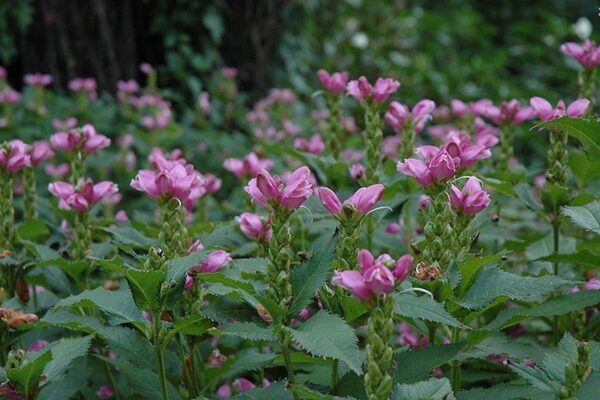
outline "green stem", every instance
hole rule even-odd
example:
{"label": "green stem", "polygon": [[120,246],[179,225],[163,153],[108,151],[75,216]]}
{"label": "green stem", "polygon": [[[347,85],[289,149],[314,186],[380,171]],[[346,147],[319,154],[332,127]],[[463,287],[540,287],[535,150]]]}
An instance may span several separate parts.
{"label": "green stem", "polygon": [[118,390],[117,385],[109,365],[108,363],[104,363],[105,365],[106,373],[110,384],[113,390],[114,397],[116,400],[120,400],[120,396]]}
{"label": "green stem", "polygon": [[338,371],[339,363],[337,359],[334,359],[333,361],[331,373],[331,390],[332,390],[336,387],[337,383],[338,375]]}
{"label": "green stem", "polygon": [[163,400],[168,400],[169,398],[167,390],[167,382],[165,365],[164,358],[164,353],[162,347],[159,345],[155,345],[155,352],[158,364],[158,369],[160,381],[162,396]]}
{"label": "green stem", "polygon": [[[461,390],[461,362],[454,360],[450,361],[450,366],[451,384],[452,388],[455,393]],[[459,328],[454,327],[452,330],[452,342],[457,343],[460,339],[460,332]]]}
{"label": "green stem", "polygon": [[[294,369],[289,350],[288,342],[288,338],[286,336],[286,332],[282,329],[280,330],[279,339],[282,353],[288,376],[288,380],[291,385],[295,385],[296,382]],[[298,400],[297,394],[293,393],[294,400]]]}
{"label": "green stem", "polygon": [[[559,252],[560,232],[560,221],[555,215],[555,219],[552,224],[553,228],[553,251],[555,258],[558,257]],[[559,322],[558,315],[553,316],[553,341],[554,345],[557,345],[560,339],[559,330]],[[559,262],[555,261],[553,264],[553,272],[555,276],[559,276]]]}

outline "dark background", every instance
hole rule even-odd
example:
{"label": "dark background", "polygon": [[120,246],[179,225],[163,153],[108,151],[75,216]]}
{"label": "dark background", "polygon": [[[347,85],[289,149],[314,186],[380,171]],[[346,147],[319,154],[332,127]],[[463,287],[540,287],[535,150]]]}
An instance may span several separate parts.
{"label": "dark background", "polygon": [[[412,89],[414,98],[425,96],[442,100],[452,97],[474,98],[479,97],[502,98],[510,94],[525,97],[546,92],[551,97],[554,89],[572,86],[574,69],[557,50],[564,40],[579,40],[571,28],[580,16],[586,16],[594,26],[594,35],[599,26],[598,4],[594,1],[451,0],[447,1],[265,0],[194,1],[190,0],[14,0],[0,3],[0,61],[8,68],[10,84],[19,89],[23,73],[40,71],[53,74],[55,89],[64,89],[69,79],[78,76],[94,76],[102,90],[113,92],[117,79],[140,78],[139,62],[148,62],[159,67],[159,83],[184,97],[194,95],[203,88],[217,69],[224,65],[238,67],[240,88],[255,98],[273,86],[288,86],[301,93],[308,93],[315,88],[314,72],[320,67],[349,70],[351,75],[364,74],[371,78],[381,74],[396,77]],[[367,46],[359,44],[361,35],[368,38]]]}

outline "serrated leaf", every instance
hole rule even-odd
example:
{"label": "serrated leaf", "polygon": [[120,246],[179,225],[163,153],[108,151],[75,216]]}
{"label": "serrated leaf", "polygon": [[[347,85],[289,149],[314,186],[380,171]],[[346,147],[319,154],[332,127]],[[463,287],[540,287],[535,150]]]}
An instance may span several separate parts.
{"label": "serrated leaf", "polygon": [[168,270],[167,275],[167,280],[174,280],[181,285],[183,285],[187,271],[191,267],[199,264],[208,254],[208,250],[204,250],[182,257],[167,261],[167,266]]}
{"label": "serrated leaf", "polygon": [[288,328],[296,342],[304,349],[312,355],[332,358],[340,360],[346,363],[350,369],[358,374],[362,374],[362,355],[358,349],[356,336],[354,332],[339,316],[331,314],[324,310],[320,310],[319,312],[303,323],[296,328]]}
{"label": "serrated leaf", "polygon": [[555,262],[562,263],[570,263],[582,265],[590,267],[596,267],[600,266],[600,255],[594,254],[589,251],[584,249],[579,251],[575,253],[563,254],[553,254],[543,257],[536,259],[535,261]]}
{"label": "serrated leaf", "polygon": [[323,285],[327,280],[331,274],[330,265],[333,258],[335,247],[337,243],[337,237],[335,236],[329,240],[325,246],[319,248],[308,261],[299,266],[294,268],[292,272],[291,282],[293,293],[293,302],[290,313],[292,316],[296,316],[310,302],[314,295]]}
{"label": "serrated leaf", "polygon": [[464,296],[460,304],[469,309],[482,309],[499,297],[503,296],[514,300],[527,301],[533,301],[540,300],[542,296],[546,295],[567,284],[572,283],[555,276],[529,277],[525,277],[509,273],[496,267],[488,267],[479,272],[473,284]]}
{"label": "serrated leaf", "polygon": [[141,232],[132,227],[128,226],[117,226],[113,227],[107,227],[99,228],[113,235],[114,239],[118,242],[123,244],[137,247],[142,248],[146,248],[150,246],[155,245],[158,243],[155,239],[150,238],[146,236]]}
{"label": "serrated leaf", "polygon": [[397,295],[394,301],[394,312],[408,318],[412,318],[421,319],[434,322],[442,323],[450,326],[463,328],[464,329],[469,329],[469,328],[457,320],[445,310],[441,304],[436,302],[428,296],[417,296],[410,294]]}
{"label": "serrated leaf", "polygon": [[50,232],[48,228],[45,224],[43,220],[37,219],[30,219],[23,222],[17,229],[17,234],[19,238],[25,240],[40,241],[44,238],[48,236]]}
{"label": "serrated leaf", "polygon": [[516,194],[518,199],[526,206],[532,210],[537,211],[543,209],[543,205],[539,201],[533,194],[530,185],[524,183],[520,183],[514,186],[514,190]]}
{"label": "serrated leaf", "polygon": [[236,301],[229,299],[226,297],[219,297],[215,300],[210,302],[208,306],[203,309],[201,313],[208,318],[217,322],[224,323],[231,320],[242,321],[258,320],[258,317],[256,309],[250,307],[245,303],[241,301]]}
{"label": "serrated leaf", "polygon": [[579,291],[581,292],[564,294],[550,299],[540,304],[527,308],[514,308],[503,310],[497,316],[495,320],[488,324],[486,328],[493,331],[506,328],[528,318],[547,317],[551,317],[557,315],[561,315],[600,303],[600,291]]}
{"label": "serrated leaf", "polygon": [[443,365],[456,356],[464,347],[466,343],[456,343],[445,345],[430,345],[419,349],[404,351],[399,351],[394,354],[394,361],[397,366],[393,379],[394,383],[411,383],[428,378],[434,369]]}
{"label": "serrated leaf", "polygon": [[451,388],[449,380],[446,378],[441,379],[431,378],[432,379],[411,384],[397,384],[394,389],[390,400],[455,400],[455,398]]}
{"label": "serrated leaf", "polygon": [[237,377],[249,371],[256,371],[270,365],[277,355],[274,353],[263,353],[259,352],[255,349],[248,349],[248,350],[240,352],[237,358],[233,362],[224,376],[225,379],[229,379]]}
{"label": "serrated leaf", "polygon": [[224,335],[230,335],[253,341],[272,341],[276,340],[273,330],[271,326],[265,327],[260,326],[252,322],[238,322],[224,325],[220,330]]}
{"label": "serrated leaf", "polygon": [[600,235],[600,201],[595,201],[582,206],[567,206],[562,208],[562,213],[571,219],[571,221],[587,231],[591,231]]}
{"label": "serrated leaf", "polygon": [[463,294],[466,291],[476,277],[478,272],[484,267],[492,263],[497,262],[506,254],[502,253],[498,253],[498,254],[486,256],[478,256],[470,257],[461,261],[458,265],[459,272],[462,278],[460,285],[460,290]]}
{"label": "serrated leaf", "polygon": [[47,378],[47,382],[50,382],[59,378],[67,371],[73,361],[78,358],[86,355],[91,345],[92,336],[84,336],[86,337],[74,338],[69,338],[61,339],[58,343],[54,343],[49,346],[52,356],[52,361],[45,366],[44,370],[44,374]]}
{"label": "serrated leaf", "polygon": [[86,358],[80,357],[82,358],[75,359],[61,379],[53,381],[43,385],[36,397],[37,400],[63,400],[67,398],[71,398],[80,390],[88,385],[88,368]]}
{"label": "serrated leaf", "polygon": [[42,351],[28,354],[24,362],[19,367],[6,370],[7,378],[18,388],[21,393],[29,393],[29,390],[37,386],[39,382],[39,379],[46,365],[51,361],[52,357],[50,350],[42,350]]}
{"label": "serrated leaf", "polygon": [[91,290],[87,290],[75,296],[71,296],[61,300],[54,307],[59,308],[81,306],[90,306],[95,307],[107,315],[111,324],[116,325],[126,323],[136,322],[143,323],[144,321],[141,311],[137,308],[128,286],[123,284],[120,289],[115,291],[110,291],[101,287]]}
{"label": "serrated leaf", "polygon": [[554,127],[558,128],[580,141],[587,150],[597,155],[600,153],[600,124],[598,121],[591,119],[564,117],[543,122],[531,129],[536,129]]}

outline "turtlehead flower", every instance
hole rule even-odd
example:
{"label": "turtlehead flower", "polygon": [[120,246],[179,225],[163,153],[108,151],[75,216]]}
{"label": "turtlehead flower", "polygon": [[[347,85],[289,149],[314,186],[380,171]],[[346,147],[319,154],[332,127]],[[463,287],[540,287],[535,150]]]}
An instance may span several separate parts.
{"label": "turtlehead flower", "polygon": [[98,398],[103,399],[103,400],[112,398],[114,395],[114,391],[111,385],[104,385],[100,387],[98,391],[96,391],[96,396],[97,394]]}
{"label": "turtlehead flower", "polygon": [[488,99],[481,99],[474,102],[466,103],[460,100],[456,99],[452,99],[450,102],[450,107],[452,114],[456,117],[460,118],[468,116],[484,116],[486,111],[488,107],[493,106],[493,102]]}
{"label": "turtlehead flower", "polygon": [[97,97],[97,91],[96,93],[97,85],[95,78],[75,78],[69,82],[68,86],[71,91],[79,93],[87,93],[89,99],[94,101]]}
{"label": "turtlehead flower", "polygon": [[232,384],[235,389],[238,393],[243,393],[252,389],[256,387],[256,385],[250,381],[245,378],[238,378]]}
{"label": "turtlehead flower", "polygon": [[146,63],[141,63],[139,66],[139,70],[143,73],[147,75],[148,75],[154,72],[154,68],[151,65],[151,64],[144,62]]}
{"label": "turtlehead flower", "polygon": [[500,106],[489,105],[485,110],[484,115],[498,125],[519,125],[528,120],[532,119],[536,115],[532,107],[522,107],[517,99],[510,99],[512,100],[502,102]]}
{"label": "turtlehead flower", "polygon": [[354,296],[362,301],[366,301],[370,299],[374,296],[392,291],[396,283],[406,279],[412,268],[412,256],[404,257],[395,262],[388,254],[383,254],[376,259],[368,250],[363,249],[358,252],[357,259],[360,270],[335,271],[332,280],[333,283],[347,290]]}
{"label": "turtlehead flower", "polygon": [[54,156],[54,153],[50,146],[50,144],[46,141],[36,141],[31,144],[28,148],[28,153],[30,157],[31,165],[36,166],[42,162]]}
{"label": "turtlehead flower", "polygon": [[553,108],[551,104],[546,100],[540,97],[534,97],[530,99],[530,104],[535,113],[542,121],[546,121],[555,119],[566,116],[575,118],[584,115],[590,105],[590,101],[586,99],[580,99],[573,101],[567,108],[563,100],[560,100],[557,104],[556,108]]}
{"label": "turtlehead flower", "polygon": [[232,394],[232,391],[229,385],[225,384],[223,384],[217,389],[216,394],[215,394],[217,398],[222,400],[226,400],[230,398]]}
{"label": "turtlehead flower", "polygon": [[223,164],[224,168],[234,174],[235,177],[239,179],[250,178],[255,178],[259,171],[263,169],[268,170],[273,166],[273,162],[268,159],[260,159],[255,153],[251,152],[242,159],[230,158],[226,159]]}
{"label": "turtlehead flower", "polygon": [[322,153],[325,148],[325,145],[321,138],[320,134],[315,134],[308,140],[305,138],[296,138],[294,142],[294,147],[303,151],[311,154],[318,155]]}
{"label": "turtlehead flower", "polygon": [[600,65],[600,46],[597,46],[592,40],[587,39],[581,44],[573,42],[568,42],[561,45],[560,49],[562,53],[576,60],[586,69],[593,69]]}
{"label": "turtlehead flower", "polygon": [[31,73],[33,74],[28,74],[24,76],[24,81],[26,85],[32,86],[45,87],[52,83],[53,79],[51,75],[47,74],[39,73]]}
{"label": "turtlehead flower", "polygon": [[236,68],[232,67],[223,67],[221,71],[224,77],[228,78],[229,79],[234,79],[237,77],[238,71]]}
{"label": "turtlehead flower", "polygon": [[349,77],[349,73],[345,71],[341,72],[335,72],[331,74],[324,70],[325,69],[320,69],[317,73],[318,78],[325,89],[329,92],[336,95],[343,94],[345,90]]}
{"label": "turtlehead flower", "polygon": [[374,85],[370,84],[366,77],[362,76],[355,80],[350,81],[347,85],[347,93],[358,101],[368,100],[371,99],[377,103],[380,104],[384,103],[391,95],[397,91],[400,86],[398,81],[388,78],[378,78]]}
{"label": "turtlehead flower", "polygon": [[294,171],[289,177],[284,185],[278,176],[273,177],[264,169],[259,171],[256,177],[252,179],[244,189],[251,197],[256,202],[261,205],[276,204],[281,206],[290,210],[295,210],[312,195],[312,184],[310,171],[307,166],[303,166]]}
{"label": "turtlehead flower", "polygon": [[[464,131],[453,131],[448,134],[447,140],[443,147],[451,157],[458,159],[457,167],[461,169],[466,169],[473,165],[476,161],[491,157],[491,152],[487,147],[482,144],[471,144],[471,137]],[[428,148],[428,146],[423,146],[423,148]]]}
{"label": "turtlehead flower", "polygon": [[350,168],[350,174],[353,179],[357,181],[361,179],[366,177],[366,170],[364,166],[360,163],[354,163]]}
{"label": "turtlehead flower", "polygon": [[[423,157],[424,161],[413,158],[405,159],[404,161],[397,164],[397,170],[405,175],[413,177],[421,186],[428,186],[444,182],[453,176],[461,167],[461,161],[462,153],[458,154],[452,149],[450,151],[444,147],[440,148],[433,146],[422,146],[417,149],[417,153]],[[465,159],[471,160],[478,159],[478,157],[488,156],[482,149],[481,153],[477,147],[472,149],[464,155]],[[477,152],[472,150],[478,150]]]}
{"label": "turtlehead flower", "polygon": [[34,342],[27,348],[27,352],[29,353],[32,352],[36,352],[44,349],[49,344],[48,341],[44,340],[38,340]]}
{"label": "turtlehead flower", "polygon": [[217,250],[208,254],[208,256],[198,265],[191,267],[188,271],[188,275],[192,275],[196,273],[210,273],[215,272],[226,266],[232,259],[229,253],[223,250]]}
{"label": "turtlehead flower", "polygon": [[473,215],[480,212],[488,206],[490,202],[489,194],[484,190],[480,181],[474,177],[469,177],[461,190],[453,184],[450,190],[450,203],[453,210],[469,215]]}
{"label": "turtlehead flower", "polygon": [[111,140],[102,134],[97,133],[96,129],[90,124],[86,124],[79,130],[72,129],[67,132],[57,132],[51,136],[50,141],[51,145],[56,149],[67,151],[76,151],[81,150],[87,154],[91,154],[110,145]]}
{"label": "turtlehead flower", "polygon": [[2,145],[0,145],[0,169],[4,170],[9,173],[14,174],[31,165],[31,158],[27,150],[27,145],[23,142],[17,139],[16,139]]}
{"label": "turtlehead flower", "polygon": [[58,131],[67,131],[76,127],[77,125],[77,119],[73,117],[70,117],[65,120],[61,120],[55,119],[52,120],[52,127]]}
{"label": "turtlehead flower", "polygon": [[317,192],[318,197],[325,208],[332,214],[338,214],[343,211],[343,206],[349,206],[358,213],[364,215],[370,212],[381,198],[385,187],[381,184],[375,184],[368,187],[364,187],[359,189],[342,204],[334,192],[330,189],[326,187],[320,187]]}
{"label": "turtlehead flower", "polygon": [[194,187],[200,179],[196,171],[191,168],[186,168],[183,164],[175,163],[165,169],[159,171],[145,170],[140,170],[136,176],[131,182],[131,187],[137,190],[144,192],[154,199],[174,197],[184,202],[187,200]]}
{"label": "turtlehead flower", "polygon": [[261,238],[267,240],[270,238],[272,232],[270,226],[270,219],[264,220],[262,219],[256,214],[248,212],[244,212],[239,216],[235,218],[245,236],[252,239]]}
{"label": "turtlehead flower", "polygon": [[59,199],[59,208],[66,210],[70,210],[82,213],[86,212],[97,203],[117,193],[118,191],[118,186],[112,182],[108,181],[104,181],[94,184],[90,178],[75,187],[69,183],[61,181],[49,184],[48,191],[53,195]]}
{"label": "turtlehead flower", "polygon": [[45,173],[52,177],[56,178],[60,178],[65,176],[69,174],[70,170],[69,164],[65,163],[64,163],[56,165],[52,164],[47,164],[44,169]]}
{"label": "turtlehead flower", "polygon": [[397,133],[401,133],[406,125],[409,124],[416,133],[420,133],[424,128],[426,122],[432,118],[431,115],[435,108],[435,102],[425,99],[416,103],[412,110],[409,110],[408,106],[395,101],[391,103],[389,108],[385,115],[385,122]]}
{"label": "turtlehead flower", "polygon": [[0,91],[0,104],[14,104],[20,101],[21,97],[20,93],[11,88],[6,88]]}
{"label": "turtlehead flower", "polygon": [[209,93],[205,91],[203,91],[199,94],[198,99],[198,105],[200,109],[205,116],[208,116],[210,113],[212,108],[211,106]]}

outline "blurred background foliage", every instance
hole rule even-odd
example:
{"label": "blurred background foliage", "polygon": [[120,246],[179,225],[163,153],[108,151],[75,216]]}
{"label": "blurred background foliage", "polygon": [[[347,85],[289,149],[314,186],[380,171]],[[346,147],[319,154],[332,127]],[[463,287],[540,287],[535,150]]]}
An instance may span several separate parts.
{"label": "blurred background foliage", "polygon": [[76,76],[95,76],[102,90],[114,92],[116,80],[141,77],[137,67],[141,61],[159,66],[160,85],[169,89],[169,97],[177,104],[190,103],[219,67],[226,65],[238,67],[240,88],[255,100],[272,87],[290,87],[300,94],[309,95],[317,87],[315,73],[321,67],[331,70],[348,70],[352,76],[363,74],[370,78],[385,75],[401,80],[408,103],[426,97],[442,102],[453,98],[472,99],[487,97],[494,100],[539,95],[554,99],[576,93],[575,65],[560,54],[558,47],[564,41],[596,36],[600,26],[596,0],[527,0],[390,0],[386,1],[350,0],[113,0],[80,1],[62,0],[13,0],[0,2],[0,61],[8,68],[11,86],[20,87],[22,74],[39,71],[53,74],[55,89],[64,89],[68,80]]}

